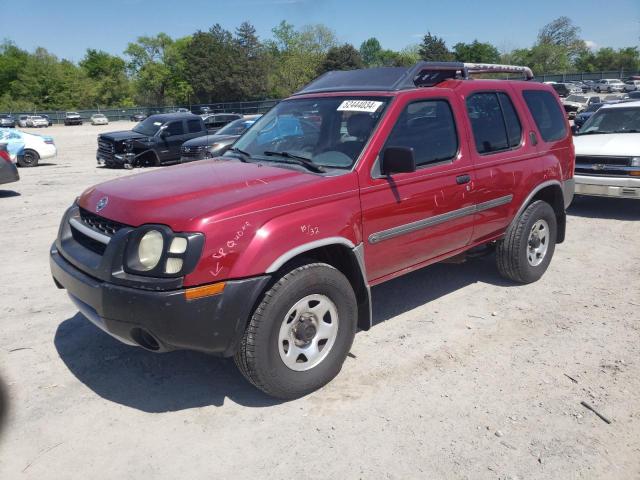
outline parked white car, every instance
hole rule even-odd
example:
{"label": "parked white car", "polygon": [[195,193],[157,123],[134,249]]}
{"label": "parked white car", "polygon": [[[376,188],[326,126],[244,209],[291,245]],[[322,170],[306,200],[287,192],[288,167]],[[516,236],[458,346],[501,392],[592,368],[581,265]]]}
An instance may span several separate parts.
{"label": "parked white car", "polygon": [[625,84],[621,80],[617,79],[602,79],[595,83],[594,90],[599,93],[604,92],[610,93],[615,92],[623,92],[625,88]]}
{"label": "parked white car", "polygon": [[107,117],[103,114],[96,113],[90,117],[91,123],[93,125],[108,125],[109,121]]}
{"label": "parked white car", "polygon": [[625,92],[629,92],[633,91],[640,90],[640,80],[629,80],[624,83],[624,90]]}
{"label": "parked white car", "polygon": [[580,130],[573,138],[576,152],[575,189],[576,194],[640,199],[640,101],[632,101],[602,106],[597,112],[586,121]]}
{"label": "parked white car", "polygon": [[40,135],[23,132],[19,130],[6,128],[0,128],[0,141],[7,144],[8,151],[17,158],[18,165],[22,167],[36,167],[41,159],[54,158],[57,154],[57,149],[53,138],[49,136]]}
{"label": "parked white car", "polygon": [[28,126],[36,128],[44,127],[48,127],[49,123],[47,119],[41,116],[30,116],[27,122]]}

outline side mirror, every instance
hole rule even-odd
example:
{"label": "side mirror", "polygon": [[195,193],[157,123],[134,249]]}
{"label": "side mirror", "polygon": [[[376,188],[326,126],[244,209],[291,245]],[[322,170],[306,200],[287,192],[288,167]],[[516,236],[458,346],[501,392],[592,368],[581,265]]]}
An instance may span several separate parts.
{"label": "side mirror", "polygon": [[163,125],[159,130],[159,135],[164,138],[170,136],[166,125]]}
{"label": "side mirror", "polygon": [[392,146],[384,149],[382,156],[381,167],[381,171],[382,175],[389,176],[395,173],[410,173],[416,171],[415,157],[413,148],[405,147],[396,147]]}
{"label": "side mirror", "polygon": [[578,133],[579,129],[580,128],[575,125],[572,125],[571,128],[572,134],[575,135]]}

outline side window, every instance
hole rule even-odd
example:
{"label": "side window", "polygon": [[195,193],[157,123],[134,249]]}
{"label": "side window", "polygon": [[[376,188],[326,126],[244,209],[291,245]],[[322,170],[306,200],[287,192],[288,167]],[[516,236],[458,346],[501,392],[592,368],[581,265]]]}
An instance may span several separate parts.
{"label": "side window", "polygon": [[444,100],[430,100],[411,103],[405,109],[399,118],[384,146],[396,146],[413,148],[417,167],[452,159],[458,151],[458,138],[451,108],[448,102]]}
{"label": "side window", "polygon": [[200,120],[195,119],[193,120],[188,120],[187,123],[187,128],[189,133],[197,133],[202,131],[201,122]]}
{"label": "side window", "polygon": [[541,90],[525,90],[523,93],[524,98],[544,141],[549,142],[560,140],[566,136],[567,132],[564,114],[554,96],[549,92]]}
{"label": "side window", "polygon": [[166,129],[168,136],[184,135],[184,131],[183,122],[181,121],[176,121],[168,124]]}
{"label": "side window", "polygon": [[520,144],[522,131],[519,119],[510,99],[506,94],[499,92],[474,93],[466,101],[468,114],[470,119],[477,152],[481,154],[485,154],[507,150],[515,147]]}
{"label": "side window", "polygon": [[509,148],[514,148],[521,144],[522,130],[521,124],[516,111],[511,100],[507,94],[500,92],[498,95],[507,130],[507,133]]}

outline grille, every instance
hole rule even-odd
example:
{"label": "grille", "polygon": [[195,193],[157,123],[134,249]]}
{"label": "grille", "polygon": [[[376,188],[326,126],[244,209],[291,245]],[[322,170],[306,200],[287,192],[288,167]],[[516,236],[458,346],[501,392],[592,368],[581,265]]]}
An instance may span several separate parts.
{"label": "grille", "polygon": [[106,249],[106,245],[91,238],[79,231],[74,228],[71,228],[71,233],[74,240],[86,248],[100,255],[103,255]]}
{"label": "grille", "polygon": [[114,143],[108,141],[101,138],[98,141],[98,152],[103,155],[106,156],[112,156],[115,152],[115,147]]}
{"label": "grille", "polygon": [[107,235],[112,236],[118,231],[126,225],[105,218],[94,214],[80,207],[80,218],[83,223],[88,226]]}
{"label": "grille", "polygon": [[205,146],[198,146],[188,147],[183,146],[181,149],[181,157],[198,158],[203,158],[205,150]]}
{"label": "grille", "polygon": [[631,165],[631,157],[621,156],[576,156],[576,173],[581,173],[596,176],[629,176],[628,169]]}

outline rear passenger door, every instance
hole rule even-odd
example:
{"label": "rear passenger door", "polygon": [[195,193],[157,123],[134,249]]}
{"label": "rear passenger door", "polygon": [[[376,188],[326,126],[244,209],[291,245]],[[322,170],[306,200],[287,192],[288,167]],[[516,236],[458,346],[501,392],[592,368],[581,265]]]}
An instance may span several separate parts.
{"label": "rear passenger door", "polygon": [[454,95],[443,94],[437,98],[405,98],[394,103],[390,118],[394,125],[384,144],[374,147],[381,155],[386,147],[408,147],[414,150],[417,168],[415,172],[398,174],[388,177],[380,174],[378,162],[371,173],[363,171],[360,178],[366,268],[370,282],[377,283],[392,277],[409,268],[416,268],[438,257],[466,246],[469,242],[473,228],[473,203],[471,191],[473,179],[473,165],[464,140],[465,136],[452,113],[460,108]]}
{"label": "rear passenger door", "polygon": [[517,112],[515,105],[521,103],[515,96],[511,89],[505,84],[504,88],[488,91],[469,91],[464,98],[467,113],[466,118],[471,133],[469,148],[474,159],[476,174],[474,185],[475,221],[473,236],[474,242],[489,239],[502,231],[511,220],[514,193],[526,170],[523,166],[528,161],[534,161],[537,153],[535,146],[531,145],[526,131],[527,123]]}

